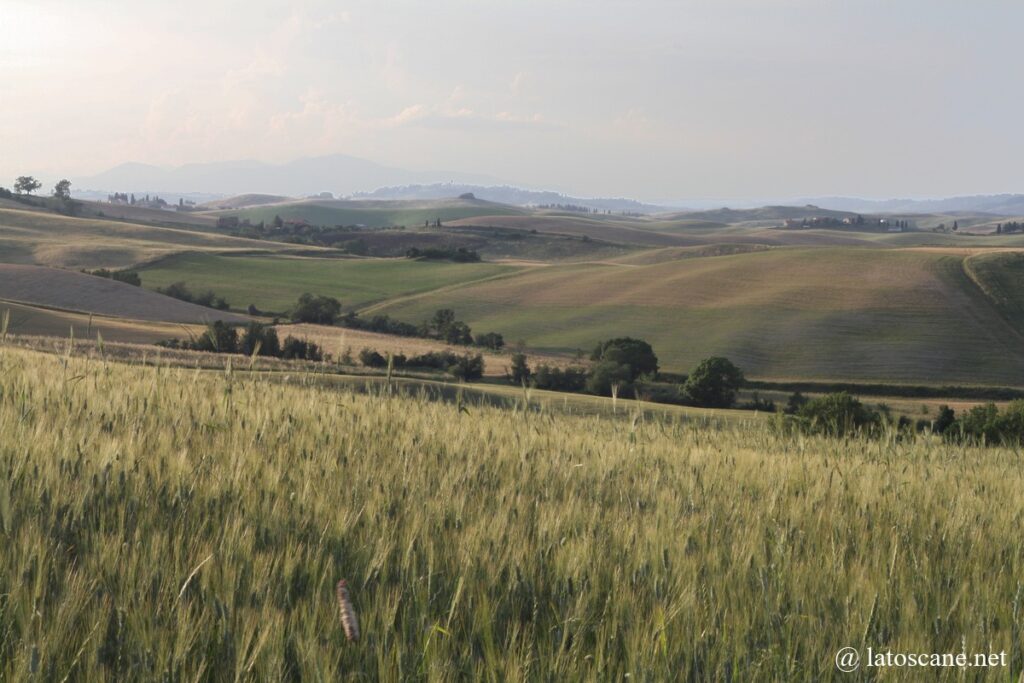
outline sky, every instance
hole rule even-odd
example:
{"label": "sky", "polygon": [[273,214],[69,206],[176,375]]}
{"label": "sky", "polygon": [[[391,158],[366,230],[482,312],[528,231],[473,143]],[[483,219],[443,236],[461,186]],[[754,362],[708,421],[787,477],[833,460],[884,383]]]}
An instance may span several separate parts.
{"label": "sky", "polygon": [[1024,3],[1014,0],[588,0],[463,0],[342,2],[236,0],[114,1],[0,0],[0,186],[23,173],[75,179],[128,161],[164,165],[244,159],[278,162],[341,152],[402,168],[486,174],[521,186],[552,189],[584,196],[626,196],[644,200],[801,196],[924,197],[1024,191],[1024,90],[1020,89]]}

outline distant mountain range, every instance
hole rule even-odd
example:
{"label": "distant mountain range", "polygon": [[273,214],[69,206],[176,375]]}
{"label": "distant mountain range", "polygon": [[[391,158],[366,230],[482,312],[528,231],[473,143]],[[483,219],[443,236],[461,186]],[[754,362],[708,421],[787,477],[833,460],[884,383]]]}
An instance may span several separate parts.
{"label": "distant mountain range", "polygon": [[584,198],[574,197],[551,191],[529,190],[505,185],[499,186],[487,186],[468,184],[436,183],[427,185],[420,184],[388,187],[383,187],[370,192],[353,193],[353,198],[376,200],[402,200],[435,199],[455,197],[465,194],[471,194],[477,199],[506,204],[522,206],[567,206],[586,207],[594,210],[635,213],[655,213],[665,211],[665,207],[658,206],[624,198]]}
{"label": "distant mountain range", "polygon": [[174,203],[180,197],[198,202],[240,194],[260,193],[300,197],[329,192],[334,195],[373,199],[434,199],[472,193],[480,199],[515,205],[576,205],[604,211],[635,213],[654,213],[671,210],[743,209],[774,205],[801,206],[811,205],[825,209],[866,213],[988,213],[1005,216],[1024,216],[1024,194],[973,195],[934,199],[868,199],[838,196],[822,197],[668,201],[655,204],[622,198],[581,198],[550,191],[520,189],[486,175],[446,171],[416,171],[388,166],[340,153],[276,164],[250,160],[187,164],[176,167],[163,167],[139,163],[125,163],[93,176],[72,178],[74,194],[82,198],[104,198],[107,193],[157,194]]}
{"label": "distant mountain range", "polygon": [[996,195],[979,195],[961,196],[937,199],[901,199],[873,200],[844,197],[819,197],[798,200],[802,204],[812,204],[823,208],[864,213],[955,213],[959,212],[986,213],[1008,216],[1024,216],[1024,194],[998,194]]}
{"label": "distant mountain range", "polygon": [[337,154],[327,156],[304,158],[281,164],[273,164],[251,160],[189,164],[170,168],[137,163],[125,163],[93,176],[72,179],[77,195],[120,192],[160,194],[172,198],[202,195],[223,196],[247,193],[260,193],[301,196],[324,192],[344,195],[374,190],[381,187],[407,184],[448,182],[493,184],[501,181],[485,175],[443,171],[413,171],[385,166],[371,161],[345,155]]}
{"label": "distant mountain range", "polygon": [[927,213],[988,213],[1005,216],[1024,216],[1024,194],[996,194],[992,195],[971,195],[930,199],[869,199],[839,196],[787,197],[789,198],[770,197],[747,199],[709,199],[666,201],[660,203],[677,211],[700,211],[726,209],[741,210],[773,206],[808,207],[865,214],[880,214],[885,213],[904,214]]}

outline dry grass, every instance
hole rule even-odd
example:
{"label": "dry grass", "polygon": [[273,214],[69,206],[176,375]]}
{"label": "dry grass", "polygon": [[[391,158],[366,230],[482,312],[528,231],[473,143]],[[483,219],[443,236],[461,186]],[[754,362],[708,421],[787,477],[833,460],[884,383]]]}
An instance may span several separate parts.
{"label": "dry grass", "polygon": [[[832,657],[843,645],[909,652],[1006,652],[1013,669],[973,670],[971,679],[1009,680],[1021,671],[1024,463],[1016,450],[959,448],[927,440],[840,441],[778,436],[766,424],[736,423],[716,428],[682,419],[586,417],[433,402],[396,392],[358,394],[305,381],[279,386],[254,377],[177,368],[144,368],[3,348],[0,356],[0,680],[618,680],[837,680]],[[346,643],[334,590],[346,577],[362,632],[358,643]],[[886,680],[919,680],[922,671],[891,669]],[[927,672],[936,680],[962,680],[956,669]]]}

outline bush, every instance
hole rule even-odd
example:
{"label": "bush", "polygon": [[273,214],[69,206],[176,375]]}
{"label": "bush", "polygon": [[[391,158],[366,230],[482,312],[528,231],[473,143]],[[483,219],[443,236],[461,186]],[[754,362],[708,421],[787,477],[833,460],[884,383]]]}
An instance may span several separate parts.
{"label": "bush", "polygon": [[240,343],[239,350],[242,354],[251,355],[255,352],[260,356],[280,357],[282,353],[279,339],[275,329],[258,322],[250,322],[243,335]]}
{"label": "bush", "polygon": [[449,366],[448,370],[452,375],[458,379],[468,381],[482,378],[485,366],[483,358],[481,354],[472,355],[466,354],[457,358],[455,363]]}
{"label": "bush", "polygon": [[238,348],[238,335],[237,330],[222,321],[215,321],[207,327],[206,331],[190,345],[193,350],[221,353],[236,353]]}
{"label": "bush", "polygon": [[579,392],[585,388],[587,380],[587,372],[581,367],[570,367],[563,369],[542,364],[537,367],[533,377],[533,385],[540,389],[571,392]]}
{"label": "bush", "polygon": [[129,270],[116,270],[112,271],[108,269],[103,268],[90,271],[82,271],[95,276],[103,277],[135,286],[141,286],[141,279],[137,271]]}
{"label": "bush", "polygon": [[156,292],[184,301],[220,310],[227,310],[228,305],[225,299],[216,295],[210,290],[204,293],[197,295],[193,294],[188,288],[185,283],[179,281],[172,284],[165,288],[157,288]]}
{"label": "bush", "polygon": [[710,408],[730,408],[735,404],[737,392],[742,385],[744,380],[743,373],[731,362],[727,359],[722,357],[712,357],[702,361],[694,371],[689,376],[684,387],[685,391],[695,405]]}
{"label": "bush", "polygon": [[318,324],[333,325],[341,311],[341,303],[335,298],[323,296],[315,296],[309,293],[304,293],[299,298],[291,316],[293,321]]}
{"label": "bush", "polygon": [[281,357],[285,359],[294,359],[315,361],[319,361],[323,360],[323,355],[318,345],[309,341],[298,339],[292,336],[288,336],[283,344]]}
{"label": "bush", "polygon": [[859,432],[871,432],[880,424],[880,417],[878,413],[867,408],[859,400],[844,392],[827,395],[807,401],[798,413],[805,431],[811,433],[842,436]]}
{"label": "bush", "polygon": [[359,359],[361,364],[367,367],[380,368],[387,366],[387,359],[376,351],[364,347],[359,354]]}
{"label": "bush", "polygon": [[618,386],[619,390],[631,387],[634,376],[633,370],[630,366],[610,360],[606,360],[593,367],[585,382],[586,391],[593,394],[607,396],[611,396],[613,387]]}
{"label": "bush", "polygon": [[475,336],[474,341],[475,345],[495,350],[499,350],[504,347],[505,343],[502,335],[495,332],[487,332]]}
{"label": "bush", "polygon": [[1001,414],[994,402],[972,408],[962,418],[946,425],[942,433],[949,439],[971,439],[987,445],[1001,444],[1024,444],[1024,400],[1016,400],[1009,404]]}

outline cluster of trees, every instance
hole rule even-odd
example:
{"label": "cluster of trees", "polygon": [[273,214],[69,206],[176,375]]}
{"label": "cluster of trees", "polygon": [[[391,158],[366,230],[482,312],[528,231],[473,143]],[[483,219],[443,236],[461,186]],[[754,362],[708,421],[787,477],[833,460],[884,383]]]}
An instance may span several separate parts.
{"label": "cluster of trees", "polygon": [[215,294],[212,290],[197,294],[190,291],[185,283],[179,281],[167,286],[166,288],[157,288],[155,291],[180,300],[219,310],[228,310],[228,304],[224,298]]}
{"label": "cluster of trees", "polygon": [[396,320],[385,314],[377,315],[370,318],[361,318],[353,311],[348,313],[340,319],[340,323],[343,327],[387,334],[398,336],[413,337],[420,336],[420,326]]}
{"label": "cluster of trees", "polygon": [[359,355],[360,362],[366,367],[379,368],[391,367],[396,368],[429,369],[441,370],[450,374],[459,379],[468,381],[482,378],[485,367],[484,359],[481,354],[472,355],[468,354],[459,355],[446,351],[437,351],[408,357],[403,354],[397,354],[387,357],[372,349],[364,348]]}
{"label": "cluster of trees", "polygon": [[784,411],[789,417],[789,423],[806,433],[840,437],[855,435],[876,436],[888,428],[903,432],[929,432],[940,435],[946,440],[959,443],[968,442],[986,445],[1024,445],[1024,400],[1012,401],[1002,412],[993,402],[971,408],[958,418],[954,409],[946,405],[941,405],[934,420],[918,420],[915,424],[905,417],[894,420],[884,404],[873,410],[847,392],[837,392],[810,399],[796,391],[790,398]]}
{"label": "cluster of trees", "polygon": [[952,441],[970,441],[986,444],[1024,445],[1024,400],[1017,400],[1012,402],[1002,411],[993,403],[976,406],[957,418],[955,411],[947,406],[941,406],[937,417],[932,426],[933,431]]}
{"label": "cluster of trees", "polygon": [[77,214],[82,204],[71,199],[71,182],[66,179],[59,180],[55,185],[51,193],[53,198],[59,201],[55,204],[39,203],[43,200],[32,199],[32,194],[41,187],[42,183],[32,176],[19,176],[14,182],[14,192],[4,187],[0,187],[0,198],[11,199],[32,206],[46,206],[64,214],[73,215]]}
{"label": "cluster of trees", "polygon": [[[151,196],[147,194],[143,198],[137,199],[133,192],[132,194],[116,192],[107,196],[107,202],[114,204],[127,204],[133,206],[139,206],[145,208],[162,209],[169,206],[167,201],[158,196]],[[184,205],[183,200],[179,200],[179,207]]]}
{"label": "cluster of trees", "polygon": [[[541,365],[531,370],[523,353],[513,355],[508,380],[516,384],[529,383],[537,388],[564,391],[583,391],[598,395],[645,394],[657,401],[713,408],[730,408],[736,405],[737,395],[745,380],[742,371],[726,358],[714,357],[703,360],[690,374],[683,385],[669,389],[657,383],[659,371],[658,358],[648,342],[626,336],[599,342],[589,356],[593,363],[589,370],[578,366],[559,368]],[[763,409],[767,404],[758,400],[749,407]]]}
{"label": "cluster of trees", "polygon": [[324,357],[320,347],[315,343],[289,336],[281,344],[275,328],[256,322],[250,322],[240,336],[237,329],[221,321],[216,321],[208,326],[202,335],[190,340],[173,339],[159,342],[162,347],[231,354],[239,353],[251,356],[276,357],[276,358],[321,361]]}
{"label": "cluster of trees", "polygon": [[131,270],[111,270],[104,268],[93,270],[83,270],[84,273],[117,281],[136,286],[141,286],[141,279],[137,271]]}
{"label": "cluster of trees", "polygon": [[457,319],[452,309],[438,309],[430,319],[419,326],[395,320],[386,315],[380,315],[367,319],[361,318],[354,311],[341,316],[342,305],[336,298],[305,293],[299,299],[289,315],[293,321],[326,325],[339,324],[348,328],[405,336],[437,339],[451,344],[468,346],[474,345],[499,351],[505,344],[503,336],[496,332],[481,333],[474,336],[470,327],[464,322]]}
{"label": "cluster of trees", "polygon": [[1011,222],[997,224],[997,234],[1010,233],[1014,233],[1024,231],[1024,223],[1016,221],[1009,221]]}
{"label": "cluster of trees", "polygon": [[463,247],[427,247],[423,248],[411,247],[405,253],[406,258],[421,260],[446,260],[459,263],[478,262],[482,259],[477,251]]}

